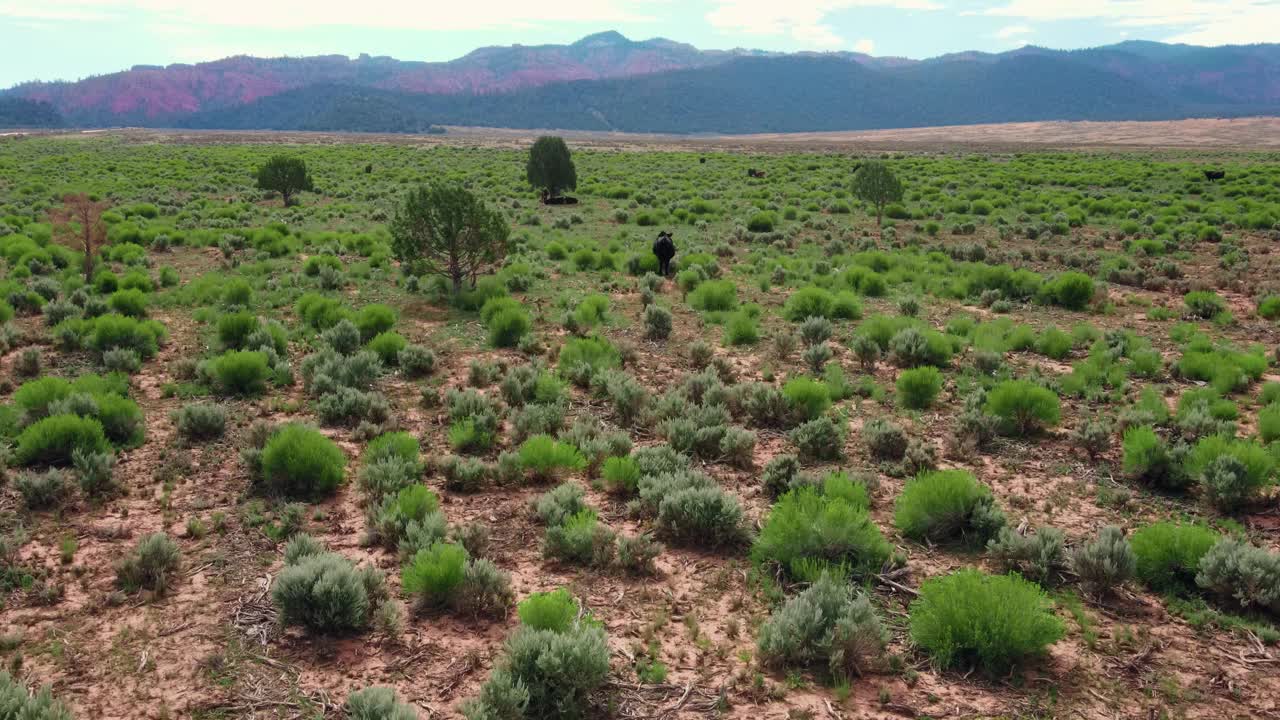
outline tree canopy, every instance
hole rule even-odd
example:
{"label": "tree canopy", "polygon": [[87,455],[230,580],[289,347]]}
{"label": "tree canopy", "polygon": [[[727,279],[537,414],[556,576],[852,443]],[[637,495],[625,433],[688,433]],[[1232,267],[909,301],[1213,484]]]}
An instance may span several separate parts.
{"label": "tree canopy", "polygon": [[290,206],[293,197],[297,192],[314,190],[313,183],[305,162],[300,158],[276,154],[257,170],[257,185],[259,189],[275,191],[280,193],[286,207]]}
{"label": "tree canopy", "polygon": [[878,227],[881,223],[885,206],[889,203],[900,201],[903,196],[903,185],[885,163],[877,161],[863,163],[854,175],[852,191],[858,198],[875,206]]}
{"label": "tree canopy", "polygon": [[423,272],[445,276],[451,280],[454,294],[461,292],[464,281],[469,279],[473,285],[480,271],[493,265],[504,256],[510,227],[501,213],[488,207],[475,195],[458,183],[438,182],[410,190],[390,223],[392,248],[401,262],[411,264]]}
{"label": "tree canopy", "polygon": [[527,179],[533,187],[545,190],[549,197],[556,197],[564,190],[576,190],[577,180],[576,169],[567,146],[561,137],[545,136],[539,138],[531,148],[527,165]]}

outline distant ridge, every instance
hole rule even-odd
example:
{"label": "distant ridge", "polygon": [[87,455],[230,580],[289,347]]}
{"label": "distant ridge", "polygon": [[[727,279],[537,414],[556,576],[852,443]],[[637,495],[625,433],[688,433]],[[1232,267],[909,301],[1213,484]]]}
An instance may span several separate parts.
{"label": "distant ridge", "polygon": [[241,56],[192,65],[143,66],[73,82],[27,82],[0,94],[8,102],[26,101],[20,114],[31,125],[190,127],[195,128],[426,132],[441,124],[685,133],[800,132],[1044,120],[1141,120],[1280,114],[1280,44],[1208,47],[1132,41],[1086,50],[1060,51],[1030,46],[1003,53],[965,52],[925,60],[879,58],[857,53],[774,53],[752,50],[706,51],[664,38],[636,41],[609,30],[566,45],[483,47],[450,62],[426,63],[363,55],[263,59]]}

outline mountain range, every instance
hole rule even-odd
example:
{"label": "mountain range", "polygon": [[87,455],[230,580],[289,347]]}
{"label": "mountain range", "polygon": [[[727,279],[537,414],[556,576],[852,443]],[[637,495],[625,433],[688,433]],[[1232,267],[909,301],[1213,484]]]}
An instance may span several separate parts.
{"label": "mountain range", "polygon": [[450,125],[678,133],[732,133],[849,130],[1040,120],[1144,120],[1280,114],[1280,44],[1206,47],[1135,41],[1086,50],[1060,51],[1030,46],[1004,53],[963,52],[925,60],[875,57],[858,53],[774,53],[755,50],[706,51],[665,39],[634,41],[607,31],[567,45],[488,47],[449,62],[415,62],[363,55],[263,59],[241,56],[206,63],[145,66],[71,82],[31,82],[0,92],[0,126],[120,126],[392,132],[426,132]]}

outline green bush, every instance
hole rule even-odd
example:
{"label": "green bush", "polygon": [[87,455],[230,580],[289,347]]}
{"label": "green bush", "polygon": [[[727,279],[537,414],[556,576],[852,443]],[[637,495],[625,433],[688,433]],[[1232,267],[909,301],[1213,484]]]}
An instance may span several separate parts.
{"label": "green bush", "polygon": [[468,554],[462,546],[450,543],[438,542],[425,549],[419,550],[402,569],[402,589],[425,607],[442,608],[453,602],[464,580]]}
{"label": "green bush", "polygon": [[877,615],[865,592],[855,592],[844,580],[824,573],[810,586],[776,610],[761,626],[757,642],[761,659],[767,666],[786,668],[804,668],[821,665],[835,678],[846,680],[871,668],[881,655],[889,639],[889,632]]}
{"label": "green bush", "polygon": [[606,370],[619,368],[622,364],[620,352],[607,340],[599,337],[573,338],[561,347],[558,357],[558,366],[561,374],[580,386],[589,386],[593,376]]}
{"label": "green bush", "polygon": [[154,355],[165,336],[163,327],[155,321],[141,320],[116,314],[109,314],[94,318],[86,324],[85,334],[87,347],[101,354],[111,349],[122,348],[134,350],[142,359],[148,359]]}
{"label": "green bush", "polygon": [[827,386],[823,383],[805,376],[799,376],[791,379],[783,386],[782,393],[793,413],[803,421],[812,420],[822,415],[831,405],[831,400]]}
{"label": "green bush", "polygon": [[778,219],[773,213],[761,211],[754,214],[750,217],[747,223],[747,228],[750,232],[757,233],[768,233],[773,231]]}
{"label": "green bush", "polygon": [[532,329],[532,321],[523,307],[515,306],[499,310],[492,315],[486,323],[489,333],[489,341],[492,346],[499,348],[516,347],[523,338],[529,335]]}
{"label": "green bush", "polygon": [[1259,317],[1270,320],[1275,320],[1280,319],[1280,295],[1270,295],[1260,300],[1257,307],[1257,313]]}
{"label": "green bush", "polygon": [[1219,539],[1219,534],[1202,525],[1158,522],[1143,527],[1133,533],[1130,542],[1136,561],[1136,574],[1144,583],[1157,592],[1187,594],[1193,592],[1196,586],[1195,579],[1201,559]]}
{"label": "green bush", "polygon": [[318,499],[331,494],[343,480],[346,456],[337,445],[313,428],[298,424],[287,424],[273,434],[264,446],[261,456],[262,482],[269,493],[299,499]]}
{"label": "green bush", "polygon": [[769,563],[794,579],[811,582],[821,573],[830,570],[842,575],[864,576],[880,571],[890,557],[892,548],[868,514],[865,489],[838,475],[842,479],[828,480],[834,486],[830,493],[811,487],[801,487],[784,493],[771,510],[752,548],[752,559],[758,563]]}
{"label": "green bush", "polygon": [[216,331],[219,343],[223,348],[235,350],[244,348],[250,335],[259,328],[259,320],[254,314],[245,311],[225,314],[218,318]]}
{"label": "green bush", "polygon": [[1280,440],[1280,405],[1272,404],[1260,410],[1257,417],[1258,434],[1263,443],[1272,443]]}
{"label": "green bush", "polygon": [[709,280],[702,283],[689,294],[688,300],[690,305],[695,309],[706,312],[729,311],[738,305],[736,284],[728,280]]}
{"label": "green bush", "polygon": [[986,543],[1005,523],[1003,514],[996,506],[990,490],[976,480],[972,474],[963,470],[941,470],[921,473],[907,483],[896,501],[894,518],[896,527],[906,536],[921,541],[939,542],[960,538],[975,543]]}
{"label": "green bush", "polygon": [[889,339],[888,346],[890,357],[897,366],[911,368],[928,365],[945,369],[950,363],[953,352],[952,340],[943,334],[931,329],[922,329],[912,325],[899,330]]}
{"label": "green bush", "polygon": [[811,317],[833,318],[833,308],[835,304],[835,298],[833,294],[824,288],[810,286],[801,288],[790,295],[783,308],[783,317],[792,322],[802,322]]}
{"label": "green bush", "polygon": [[360,332],[362,340],[366,342],[380,334],[392,330],[398,319],[398,313],[392,308],[382,304],[372,304],[362,307],[356,314],[353,321]]}
{"label": "green bush", "polygon": [[[224,306],[231,307],[248,307],[253,294],[252,288],[248,282],[241,278],[232,278],[225,286],[222,293],[222,302]],[[308,258],[308,265],[310,265],[310,260],[314,258]]]}
{"label": "green bush", "polygon": [[1040,354],[1055,360],[1061,360],[1069,354],[1074,344],[1072,337],[1068,334],[1052,326],[1041,331],[1035,342],[1035,350]]}
{"label": "green bush", "polygon": [[732,315],[725,321],[723,343],[729,346],[739,346],[755,344],[759,339],[759,328],[756,319],[747,313],[739,312]]}
{"label": "green bush", "polygon": [[66,466],[72,464],[73,454],[77,450],[88,453],[111,452],[112,448],[105,435],[103,425],[96,419],[69,414],[63,414],[46,417],[28,426],[17,436],[13,459],[20,465],[53,465]]}
{"label": "green bush", "polygon": [[610,457],[605,459],[601,471],[601,476],[607,489],[615,493],[631,495],[636,492],[641,472],[638,464],[632,457]]}
{"label": "green bush", "polygon": [[327,330],[351,314],[339,300],[321,295],[317,293],[307,293],[300,296],[295,306],[297,313],[304,323],[319,331]]}
{"label": "green bush", "polygon": [[586,465],[586,461],[578,450],[574,446],[558,441],[546,435],[536,435],[527,439],[521,446],[518,452],[521,466],[530,473],[534,480],[541,481],[552,479],[564,471],[575,471],[583,469]]}
{"label": "green bush", "polygon": [[402,431],[381,434],[369,442],[362,455],[362,459],[365,465],[370,465],[374,463],[392,458],[396,458],[416,466],[420,461],[420,445],[416,437],[410,433]]}
{"label": "green bush", "polygon": [[143,538],[131,553],[120,560],[115,567],[117,585],[127,592],[146,590],[158,595],[163,595],[174,581],[181,562],[181,553],[177,544],[166,533],[154,533]]}
{"label": "green bush", "polygon": [[1061,417],[1060,402],[1056,394],[1051,390],[1024,380],[1003,381],[987,393],[986,411],[1000,418],[1004,424],[1007,432],[1022,436],[1028,435],[1048,426],[1057,425]]}
{"label": "green bush", "polygon": [[393,366],[398,363],[399,355],[408,345],[407,339],[392,330],[378,334],[367,343],[366,348],[377,356],[385,366]]}
{"label": "green bush", "polygon": [[948,575],[929,579],[921,585],[918,598],[910,607],[910,631],[913,642],[927,652],[939,666],[946,668],[978,667],[992,676],[1002,675],[1023,661],[1043,654],[1047,647],[1064,636],[1063,623],[1053,614],[1050,601],[1039,587],[1015,575],[993,576],[971,569],[964,569]]}
{"label": "green bush", "polygon": [[111,310],[119,315],[136,318],[144,318],[147,314],[148,299],[145,293],[136,289],[114,291],[108,298],[108,305]]}
{"label": "green bush", "polygon": [[1180,489],[1186,486],[1188,477],[1172,458],[1166,442],[1149,426],[1140,426],[1127,429],[1123,437],[1123,452],[1122,469],[1126,476],[1153,486],[1169,489]]}
{"label": "green bush", "polygon": [[1087,275],[1077,272],[1065,272],[1043,286],[1045,291],[1055,304],[1071,310],[1082,310],[1087,306],[1093,297],[1095,290],[1093,279]]}
{"label": "green bush", "polygon": [[557,632],[565,632],[570,630],[580,611],[579,602],[564,588],[559,588],[553,591],[532,593],[517,605],[517,614],[522,625],[533,629]]}
{"label": "green bush", "polygon": [[912,409],[924,409],[931,406],[943,387],[943,377],[936,367],[924,366],[903,370],[900,374],[896,384],[899,402],[905,407]]}
{"label": "green bush", "polygon": [[247,396],[261,394],[266,388],[267,380],[271,373],[267,354],[257,351],[229,351],[209,361],[209,373],[221,394]]}
{"label": "green bush", "polygon": [[1225,300],[1215,293],[1207,291],[1193,291],[1184,295],[1183,301],[1188,313],[1195,318],[1210,319],[1222,312],[1226,311],[1227,307]]}

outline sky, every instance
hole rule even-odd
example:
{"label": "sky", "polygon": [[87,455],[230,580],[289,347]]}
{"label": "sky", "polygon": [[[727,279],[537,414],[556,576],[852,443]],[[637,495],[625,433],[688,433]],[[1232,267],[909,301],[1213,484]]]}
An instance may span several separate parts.
{"label": "sky", "polygon": [[404,60],[449,60],[486,45],[566,43],[595,32],[614,29],[635,40],[662,36],[706,49],[751,48],[780,51],[859,51],[881,56],[925,58],[963,50],[1003,51],[1029,44],[1062,49],[1090,47],[1134,39],[1213,45],[1280,41],[1280,0],[553,0],[544,3],[521,0],[369,0],[338,2],[309,0],[0,0],[0,89],[28,80],[72,79],[122,70],[137,64],[193,63],[240,54],[268,57],[328,54],[389,56]]}

